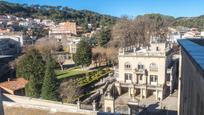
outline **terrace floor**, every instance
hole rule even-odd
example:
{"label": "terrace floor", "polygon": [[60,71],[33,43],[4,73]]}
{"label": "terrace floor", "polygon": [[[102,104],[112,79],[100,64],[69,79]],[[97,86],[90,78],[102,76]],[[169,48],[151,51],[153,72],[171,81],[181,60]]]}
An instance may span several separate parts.
{"label": "terrace floor", "polygon": [[[155,101],[155,97],[156,96],[152,95],[145,99],[143,99],[139,101],[139,105],[143,107],[145,105],[146,108],[147,106],[147,110],[153,112],[157,112],[162,109],[160,108],[165,108],[165,109],[170,112],[167,114],[172,115],[177,115],[177,106],[178,92],[176,91],[171,95],[170,95],[166,98],[160,102],[156,100]],[[128,101],[130,98],[128,95],[128,93],[126,93],[120,96],[115,100],[116,112],[118,112],[126,114],[128,113],[128,107],[127,105]],[[135,97],[139,99],[140,99],[140,95],[139,95],[137,96]]]}

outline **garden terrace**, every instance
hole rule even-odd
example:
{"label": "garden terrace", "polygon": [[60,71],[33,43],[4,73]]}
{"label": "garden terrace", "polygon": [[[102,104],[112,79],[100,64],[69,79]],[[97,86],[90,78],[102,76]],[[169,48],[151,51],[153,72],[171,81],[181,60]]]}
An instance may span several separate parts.
{"label": "garden terrace", "polygon": [[58,79],[62,79],[76,77],[80,77],[85,75],[88,71],[89,70],[83,70],[79,68],[70,68],[72,69],[64,70],[56,70],[56,74]]}
{"label": "garden terrace", "polygon": [[[98,89],[104,85],[96,86],[95,86],[100,80],[108,76],[108,75],[113,71],[108,68],[99,68],[92,70],[86,70],[78,68],[72,68],[67,70],[61,71],[58,70],[56,71],[57,77],[61,82],[67,82],[71,79],[75,81],[72,82],[76,82],[79,83],[79,87],[81,88],[82,92],[73,100],[77,100],[79,97],[81,101],[85,99],[91,95],[93,95],[97,90]],[[65,101],[66,103],[66,99],[62,99]]]}

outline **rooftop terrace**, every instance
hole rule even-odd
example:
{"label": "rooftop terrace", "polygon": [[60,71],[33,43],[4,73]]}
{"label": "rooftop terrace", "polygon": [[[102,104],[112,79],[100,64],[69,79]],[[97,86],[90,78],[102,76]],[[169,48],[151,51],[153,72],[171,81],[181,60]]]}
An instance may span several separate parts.
{"label": "rooftop terrace", "polygon": [[166,56],[169,51],[170,51],[170,47],[167,47],[165,43],[152,43],[150,47],[143,47],[131,46],[123,48],[120,48],[119,51],[119,56]]}

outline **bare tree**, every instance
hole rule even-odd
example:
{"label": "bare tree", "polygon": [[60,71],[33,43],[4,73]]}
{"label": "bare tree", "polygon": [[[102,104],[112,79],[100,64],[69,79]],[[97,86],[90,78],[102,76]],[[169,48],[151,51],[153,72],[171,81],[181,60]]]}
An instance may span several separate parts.
{"label": "bare tree", "polygon": [[94,49],[93,47],[92,53],[93,53],[92,57],[94,60],[97,67],[97,65],[98,63],[100,67],[104,61],[105,63],[107,59],[106,52],[106,48],[100,47],[95,47]]}
{"label": "bare tree", "polygon": [[108,61],[110,61],[114,66],[118,61],[118,49],[113,47],[108,47],[106,50],[106,54]]}
{"label": "bare tree", "polygon": [[52,55],[56,61],[60,66],[61,70],[64,70],[63,65],[64,61],[65,61],[63,53],[62,55],[58,54],[57,55],[57,50],[58,50],[60,46],[61,48],[61,44],[57,42],[58,41],[54,38],[48,38],[44,37],[46,38],[42,38],[37,41],[35,45],[35,48],[40,51],[40,52],[45,60],[46,58],[46,57],[52,54]]}
{"label": "bare tree", "polygon": [[112,31],[112,35],[113,39],[109,42],[111,42],[110,44],[114,47],[124,47],[129,44],[129,40],[131,39],[127,39],[125,38],[130,38],[131,32],[130,27],[132,24],[132,20],[130,20],[126,17],[122,17],[121,19],[117,21],[117,22],[113,27]]}
{"label": "bare tree", "polygon": [[150,15],[139,16],[134,19],[129,19],[126,17],[121,18],[114,26],[112,30],[112,38],[113,38],[110,43],[115,47],[124,47],[134,45],[143,46],[149,45],[150,41],[152,40],[161,41],[165,41],[166,38],[168,33],[168,26],[171,22],[171,20],[167,17],[157,14],[148,14]]}
{"label": "bare tree", "polygon": [[72,103],[77,97],[78,96],[81,94],[81,90],[79,84],[75,81],[70,80],[65,82],[64,82],[60,84],[59,92],[62,98],[66,99],[67,101],[68,102]]}
{"label": "bare tree", "polygon": [[64,65],[65,60],[63,55],[57,55],[56,59],[60,66],[61,70],[64,70],[63,63]]}
{"label": "bare tree", "polygon": [[37,41],[35,45],[35,48],[39,50],[41,52],[39,53],[45,54],[49,53],[50,54],[52,52],[56,51],[57,49],[60,45],[61,44],[57,43],[56,39],[52,38],[48,38],[44,37],[46,38],[42,38]]}
{"label": "bare tree", "polygon": [[112,64],[117,63],[117,59],[118,49],[113,47],[106,47],[108,48],[100,47],[96,47],[92,49],[93,53],[93,57],[92,57],[96,65],[96,68],[98,63],[100,67],[102,63],[105,62],[107,64],[109,60]]}

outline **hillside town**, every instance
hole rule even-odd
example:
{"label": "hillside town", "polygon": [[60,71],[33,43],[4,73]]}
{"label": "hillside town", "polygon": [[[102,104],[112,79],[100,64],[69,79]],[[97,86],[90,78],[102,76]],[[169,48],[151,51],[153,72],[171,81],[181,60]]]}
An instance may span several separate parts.
{"label": "hillside town", "polygon": [[[178,20],[159,14],[147,14],[131,19],[126,17],[114,18],[108,23],[110,16],[100,15],[97,23],[91,20],[89,16],[86,23],[80,23],[77,19],[58,20],[36,16],[21,16],[9,12],[5,13],[0,12],[0,115],[38,115],[138,115],[204,115],[204,89],[201,84],[204,84],[204,27],[179,25]],[[15,5],[14,3],[0,2],[1,6]],[[37,12],[41,6],[32,6]],[[52,7],[46,6],[42,11],[47,8],[52,11]],[[64,11],[59,9],[56,7],[53,11]],[[21,6],[29,10],[30,6]],[[19,7],[21,5],[15,4]]]}

